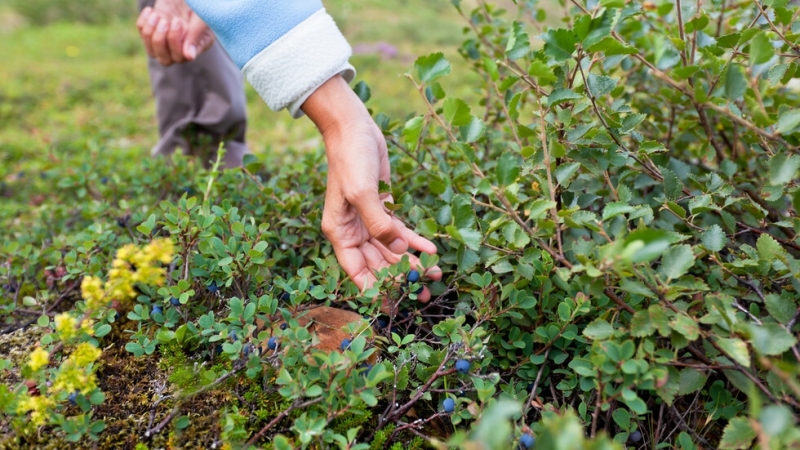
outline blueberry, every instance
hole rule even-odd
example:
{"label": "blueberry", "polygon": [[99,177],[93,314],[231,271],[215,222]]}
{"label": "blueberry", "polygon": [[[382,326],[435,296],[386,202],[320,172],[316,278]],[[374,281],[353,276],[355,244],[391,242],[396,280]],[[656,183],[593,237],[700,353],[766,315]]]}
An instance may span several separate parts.
{"label": "blueberry", "polygon": [[413,293],[418,295],[419,294],[423,292],[424,288],[424,286],[419,287],[417,290],[416,289]]}
{"label": "blueberry", "polygon": [[211,293],[217,293],[219,290],[218,285],[217,287],[216,281],[212,281],[211,284],[208,285],[208,291]]}
{"label": "blueberry", "polygon": [[179,306],[180,304],[180,300],[174,297],[171,297],[170,299],[170,303],[175,306]]}
{"label": "blueberry", "polygon": [[221,354],[223,351],[223,346],[221,344],[217,344],[215,348],[215,353],[217,354]]}
{"label": "blueberry", "polygon": [[456,361],[455,366],[456,371],[461,374],[466,374],[469,372],[470,368],[471,365],[469,361],[462,359]]}
{"label": "blueberry", "polygon": [[233,330],[232,329],[229,333],[228,337],[233,341],[237,341],[237,336],[235,331]]}
{"label": "blueberry", "polygon": [[520,438],[520,444],[526,449],[531,449],[535,444],[535,439],[531,434],[525,433]]}
{"label": "blueberry", "polygon": [[377,321],[377,326],[382,329],[387,327],[388,323],[387,320],[383,319],[384,318],[379,318]]}
{"label": "blueberry", "polygon": [[369,374],[373,367],[373,365],[368,363],[364,363],[360,365],[360,368],[365,369],[362,373],[365,376]]}
{"label": "blueberry", "polygon": [[444,400],[443,405],[444,412],[449,413],[450,413],[454,412],[455,406],[455,402],[452,398],[448,398]]}
{"label": "blueberry", "polygon": [[639,430],[632,432],[629,436],[629,440],[634,443],[639,443],[642,439],[642,434]]}
{"label": "blueberry", "polygon": [[290,299],[290,295],[286,292],[284,292],[279,295],[279,300],[285,302],[289,301]]}
{"label": "blueberry", "polygon": [[288,324],[284,322],[284,323],[281,324],[280,327],[281,330],[286,330],[288,328]]}
{"label": "blueberry", "polygon": [[346,339],[343,339],[340,345],[340,349],[343,351],[347,349],[351,345],[351,341],[349,339],[345,338]]}
{"label": "blueberry", "polygon": [[420,277],[420,273],[416,270],[412,270],[408,273],[407,278],[407,280],[412,283],[419,281]]}
{"label": "blueberry", "polygon": [[108,181],[109,180],[108,177],[102,177],[101,180],[100,180],[102,184],[106,184]]}
{"label": "blueberry", "polygon": [[122,228],[126,228],[129,218],[128,216],[124,216],[126,217],[121,217],[117,219],[117,225]]}
{"label": "blueberry", "polygon": [[163,311],[161,306],[159,305],[154,305],[152,309],[152,314],[163,314]]}
{"label": "blueberry", "polygon": [[267,344],[269,350],[274,350],[276,349],[278,345],[277,341],[275,337],[270,337]]}
{"label": "blueberry", "polygon": [[78,393],[77,391],[69,394],[68,399],[69,403],[73,405],[73,406],[77,405],[77,401],[76,403]]}

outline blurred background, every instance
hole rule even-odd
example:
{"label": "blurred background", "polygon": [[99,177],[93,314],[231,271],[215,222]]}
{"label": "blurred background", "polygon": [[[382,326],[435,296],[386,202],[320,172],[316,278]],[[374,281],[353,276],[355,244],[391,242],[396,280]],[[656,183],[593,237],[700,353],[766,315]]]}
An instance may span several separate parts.
{"label": "blurred background", "polygon": [[[0,130],[0,179],[23,172],[47,170],[48,166],[67,162],[82,163],[78,156],[88,149],[99,154],[113,167],[114,161],[129,162],[131,157],[144,157],[158,138],[145,56],[135,26],[137,13],[135,0],[0,0]],[[401,75],[412,69],[415,57],[437,51],[443,51],[455,66],[453,75],[446,80],[445,88],[468,97],[471,83],[457,69],[462,62],[457,50],[463,38],[464,21],[448,0],[401,0],[389,2],[382,0],[328,0],[324,3],[354,47],[355,56],[352,61],[359,71],[357,80],[364,80],[373,91],[368,106],[395,119],[403,119],[410,113],[424,107],[412,85]],[[320,141],[308,119],[291,120],[287,113],[271,113],[248,85],[249,118],[248,141],[255,152],[274,150],[289,152],[320,148]],[[513,11],[515,5],[509,0],[501,0]]]}

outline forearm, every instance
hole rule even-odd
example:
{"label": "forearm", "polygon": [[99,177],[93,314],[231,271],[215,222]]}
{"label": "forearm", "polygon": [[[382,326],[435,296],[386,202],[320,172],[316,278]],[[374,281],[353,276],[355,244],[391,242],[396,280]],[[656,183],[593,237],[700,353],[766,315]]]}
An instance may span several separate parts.
{"label": "forearm", "polygon": [[323,136],[343,135],[352,124],[365,120],[371,121],[368,111],[362,102],[349,86],[346,80],[337,75],[328,80],[315,90],[301,106],[302,110],[314,123]]}

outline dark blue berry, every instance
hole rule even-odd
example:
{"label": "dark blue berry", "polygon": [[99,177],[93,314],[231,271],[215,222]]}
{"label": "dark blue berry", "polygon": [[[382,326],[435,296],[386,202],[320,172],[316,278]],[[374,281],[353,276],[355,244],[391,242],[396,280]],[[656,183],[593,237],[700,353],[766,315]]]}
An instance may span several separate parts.
{"label": "dark blue berry", "polygon": [[531,449],[535,444],[535,439],[531,434],[525,433],[520,438],[520,444],[526,449]]}
{"label": "dark blue berry", "polygon": [[387,320],[382,318],[380,318],[377,320],[377,324],[379,328],[386,328],[388,324]]}
{"label": "dark blue berry", "polygon": [[152,309],[152,314],[163,314],[163,311],[161,306],[159,305],[154,305]]}
{"label": "dark blue berry", "polygon": [[469,372],[471,365],[469,361],[462,359],[456,361],[455,366],[456,371],[461,374],[466,374]]}
{"label": "dark blue berry", "polygon": [[216,283],[216,281],[212,281],[211,284],[208,285],[208,291],[211,293],[217,293],[219,289]]}
{"label": "dark blue berry", "polygon": [[221,344],[217,344],[215,348],[215,353],[217,354],[221,354],[223,352],[223,348]]}
{"label": "dark blue berry", "polygon": [[270,337],[267,344],[269,350],[274,350],[276,349],[278,344],[276,338],[274,337]]}
{"label": "dark blue berry", "polygon": [[233,330],[232,329],[229,333],[228,337],[233,341],[236,341],[237,339],[237,335],[235,331]]}
{"label": "dark blue berry", "polygon": [[411,270],[408,274],[407,279],[409,282],[414,283],[420,280],[420,273],[416,270]]}
{"label": "dark blue berry", "polygon": [[288,328],[288,324],[284,322],[284,323],[281,324],[280,327],[281,330],[286,330]]}
{"label": "dark blue berry", "polygon": [[360,369],[361,368],[365,370],[361,373],[364,375],[368,375],[371,370],[372,370],[373,366],[373,365],[368,363],[364,363],[360,365]]}
{"label": "dark blue berry", "polygon": [[629,440],[634,443],[639,443],[642,439],[642,434],[639,430],[632,432],[629,436]]}
{"label": "dark blue berry", "polygon": [[419,294],[423,292],[424,288],[424,286],[419,287],[417,290],[416,289],[413,293],[418,295]]}
{"label": "dark blue berry", "polygon": [[279,295],[279,300],[285,302],[289,301],[290,299],[290,295],[286,292],[284,292]]}
{"label": "dark blue berry", "polygon": [[69,394],[68,399],[69,403],[73,405],[73,406],[77,405],[77,397],[78,393],[77,391]]}
{"label": "dark blue berry", "polygon": [[180,305],[180,301],[178,298],[172,297],[170,299],[170,303],[175,306],[179,306]]}
{"label": "dark blue berry", "polygon": [[340,345],[340,349],[343,351],[350,347],[351,342],[349,339],[345,338],[346,339],[343,339]]}
{"label": "dark blue berry", "polygon": [[109,180],[108,177],[102,177],[101,180],[100,180],[102,184],[106,184],[108,181]]}
{"label": "dark blue berry", "polygon": [[252,344],[248,343],[243,348],[243,352],[245,356],[248,356],[253,352],[254,348]]}
{"label": "dark blue berry", "polygon": [[449,413],[450,413],[454,412],[455,406],[455,402],[452,398],[448,398],[444,400],[443,405],[444,412]]}

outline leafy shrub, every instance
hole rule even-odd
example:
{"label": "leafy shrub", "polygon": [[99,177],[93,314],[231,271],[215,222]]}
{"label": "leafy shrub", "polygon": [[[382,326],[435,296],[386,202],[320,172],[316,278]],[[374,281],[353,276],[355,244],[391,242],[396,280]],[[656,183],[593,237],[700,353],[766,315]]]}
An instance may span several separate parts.
{"label": "leafy shrub", "polygon": [[[222,386],[242,373],[249,400],[231,405],[220,424],[222,439],[237,444],[270,442],[271,447],[416,448],[426,440],[440,447],[482,444],[486,448],[509,448],[530,432],[541,448],[751,448],[789,448],[800,445],[800,429],[795,425],[800,399],[798,332],[800,197],[800,95],[784,86],[797,74],[800,42],[797,8],[781,1],[736,4],[604,1],[566,4],[563,27],[538,30],[543,45],[531,47],[529,34],[548,13],[528,1],[520,10],[525,21],[506,21],[503,10],[484,2],[470,12],[454,1],[465,18],[467,37],[459,52],[481,81],[471,99],[448,96],[447,76],[454,69],[440,52],[419,58],[408,77],[428,109],[401,121],[374,115],[391,145],[397,214],[439,246],[439,256],[422,258],[424,266],[440,265],[447,276],[429,286],[435,298],[423,305],[402,281],[409,261],[379,271],[381,284],[362,294],[344,277],[319,229],[325,165],[320,155],[308,154],[282,166],[274,156],[248,159],[242,171],[202,172],[179,158],[174,168],[146,162],[142,171],[104,185],[97,174],[103,167],[80,166],[60,180],[57,200],[42,211],[48,226],[21,227],[10,220],[12,239],[3,246],[9,315],[17,318],[20,299],[50,315],[58,296],[71,298],[69,283],[90,276],[108,279],[107,265],[117,248],[169,236],[176,249],[163,287],[137,284],[136,298],[126,311],[127,349],[136,356],[181,348],[189,359],[214,358],[218,365],[181,367],[177,402],[167,419],[178,417],[181,402]],[[308,305],[323,303],[354,309],[366,318],[351,328],[351,345],[343,354],[313,351],[310,333],[292,317]],[[400,315],[382,318],[371,299],[379,293],[399,302]],[[19,401],[17,390],[6,388],[0,398],[4,411]],[[277,350],[244,353],[247,343],[260,348],[270,337],[278,340]],[[66,272],[47,287],[37,281],[59,267]],[[455,371],[455,360],[470,361],[468,374]],[[250,422],[241,419],[246,403],[253,409]],[[364,363],[378,351],[381,358],[373,368]],[[177,418],[175,429],[186,428],[189,418]],[[453,413],[443,410],[445,398],[453,401]]]}

